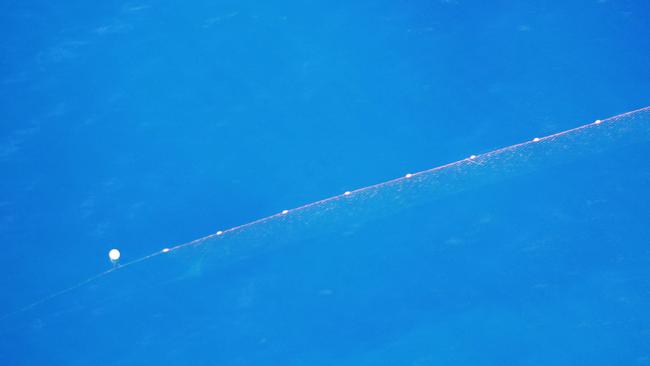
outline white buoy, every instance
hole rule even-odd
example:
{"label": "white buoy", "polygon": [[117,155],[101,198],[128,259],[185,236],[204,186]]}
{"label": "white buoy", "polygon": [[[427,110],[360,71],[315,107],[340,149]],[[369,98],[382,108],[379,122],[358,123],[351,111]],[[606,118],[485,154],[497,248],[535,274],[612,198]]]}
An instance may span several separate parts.
{"label": "white buoy", "polygon": [[113,264],[117,264],[120,258],[121,254],[119,250],[117,249],[111,249],[108,254],[109,256],[109,258]]}

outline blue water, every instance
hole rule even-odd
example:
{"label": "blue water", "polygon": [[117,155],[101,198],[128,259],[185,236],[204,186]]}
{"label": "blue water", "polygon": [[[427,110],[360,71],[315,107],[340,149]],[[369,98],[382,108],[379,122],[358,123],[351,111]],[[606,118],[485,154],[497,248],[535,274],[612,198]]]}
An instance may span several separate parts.
{"label": "blue water", "polygon": [[119,247],[125,262],[221,230],[337,194],[649,105],[650,75],[649,4],[641,1],[507,2],[449,1],[395,2],[167,2],[3,2],[0,18],[0,245],[0,314],[13,314],[0,322],[0,363],[9,365],[142,364],[303,365],[650,364],[650,253],[648,249],[648,141],[613,141],[604,152],[554,154],[553,162],[519,174],[494,168],[495,177],[428,200],[424,190],[409,204],[380,197],[359,202],[359,215],[328,212],[321,221],[307,216],[282,227],[259,228],[259,237],[229,242],[233,255],[220,251],[218,243],[147,260],[24,311],[15,311],[110,268],[108,249]]}

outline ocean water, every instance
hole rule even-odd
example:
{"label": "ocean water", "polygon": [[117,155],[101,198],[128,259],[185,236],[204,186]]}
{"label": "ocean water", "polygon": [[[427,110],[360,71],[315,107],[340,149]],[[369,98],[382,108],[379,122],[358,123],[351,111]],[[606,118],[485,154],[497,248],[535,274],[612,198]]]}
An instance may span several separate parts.
{"label": "ocean water", "polygon": [[[4,365],[179,365],[443,365],[650,364],[650,252],[648,248],[650,120],[646,110],[610,121],[606,118],[650,105],[650,25],[646,20],[650,5],[646,1],[502,2],[429,1],[340,3],[322,2],[68,2],[61,4],[5,1],[1,12],[0,123],[0,363]],[[369,189],[365,187],[456,161],[461,163]],[[555,138],[533,140],[598,120],[606,122]],[[106,253],[119,247],[122,267],[113,268]],[[161,251],[218,232],[225,233],[166,252]],[[526,142],[496,155],[489,151]],[[335,195],[336,199],[297,209]]]}

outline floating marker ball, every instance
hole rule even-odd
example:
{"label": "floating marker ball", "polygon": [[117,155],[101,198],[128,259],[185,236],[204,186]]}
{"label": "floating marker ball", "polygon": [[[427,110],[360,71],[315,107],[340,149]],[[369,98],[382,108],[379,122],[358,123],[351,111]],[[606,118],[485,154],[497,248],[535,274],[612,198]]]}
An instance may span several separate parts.
{"label": "floating marker ball", "polygon": [[108,254],[111,261],[111,262],[116,263],[117,263],[121,255],[119,250],[117,249],[111,249]]}

